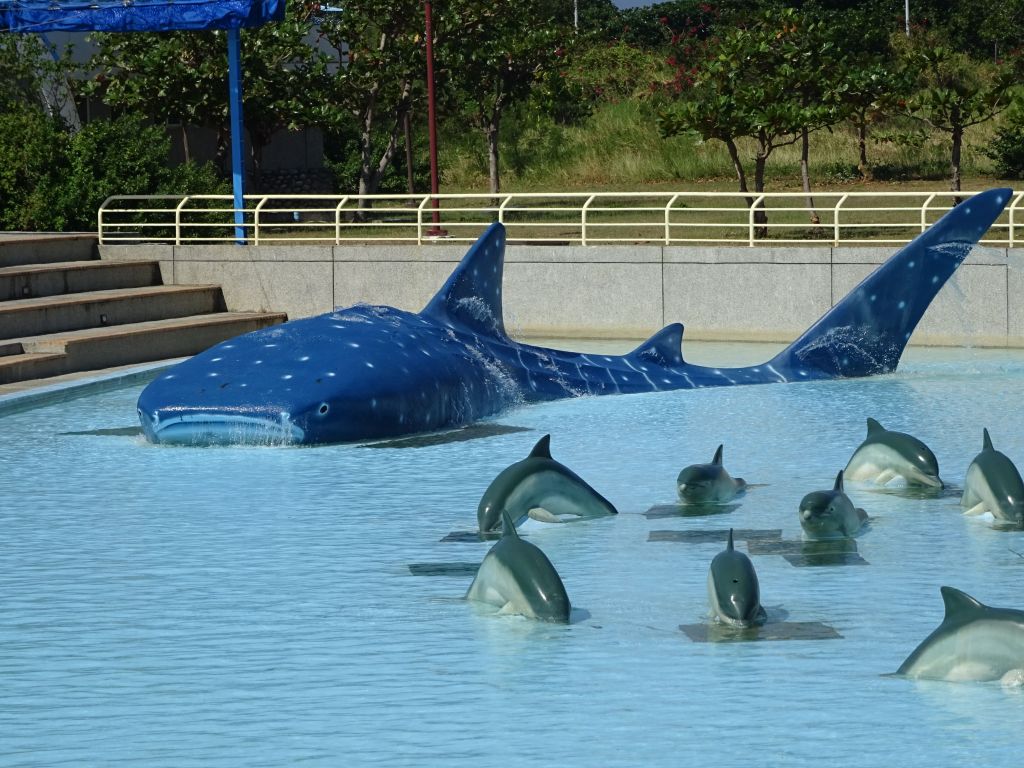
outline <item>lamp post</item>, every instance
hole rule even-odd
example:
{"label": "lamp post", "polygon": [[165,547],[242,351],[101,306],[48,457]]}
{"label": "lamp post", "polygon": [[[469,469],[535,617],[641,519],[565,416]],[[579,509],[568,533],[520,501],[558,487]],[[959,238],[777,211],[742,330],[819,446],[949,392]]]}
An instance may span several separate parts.
{"label": "lamp post", "polygon": [[424,0],[426,45],[426,63],[427,83],[430,172],[432,216],[433,227],[426,233],[431,237],[443,237],[447,235],[446,231],[440,227],[440,215],[437,196],[439,192],[439,186],[437,152],[436,109],[433,50],[432,9],[431,0]]}

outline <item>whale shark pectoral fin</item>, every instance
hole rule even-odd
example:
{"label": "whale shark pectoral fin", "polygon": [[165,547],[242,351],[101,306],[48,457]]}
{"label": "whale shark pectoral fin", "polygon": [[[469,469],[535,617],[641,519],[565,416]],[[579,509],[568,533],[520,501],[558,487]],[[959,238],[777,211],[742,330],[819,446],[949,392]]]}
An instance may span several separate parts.
{"label": "whale shark pectoral fin", "polygon": [[967,516],[979,516],[985,513],[987,510],[986,506],[984,502],[981,502],[965,510],[963,514]]}
{"label": "whale shark pectoral fin", "polygon": [[712,460],[711,464],[721,466],[723,462],[723,450],[724,444],[720,444],[717,449]]}
{"label": "whale shark pectoral fin", "polygon": [[552,457],[550,451],[550,433],[540,438],[531,451],[528,458],[544,458],[551,459]]}
{"label": "whale shark pectoral fin", "polygon": [[560,517],[541,507],[534,507],[528,511],[527,516],[532,519],[540,522],[553,523],[559,523],[564,521]]}
{"label": "whale shark pectoral fin", "polygon": [[682,353],[682,339],[685,327],[679,323],[673,323],[666,326],[625,356],[629,358],[634,358],[654,363],[666,367],[680,366],[684,364]]}
{"label": "whale shark pectoral fin", "polygon": [[886,431],[884,427],[876,420],[868,416],[867,421],[867,435],[870,436],[874,434],[878,434]]}
{"label": "whale shark pectoral fin", "polygon": [[505,337],[502,308],[502,289],[503,265],[506,235],[504,226],[496,221],[473,244],[445,283],[420,314],[446,325],[459,324],[476,332],[492,336]]}
{"label": "whale shark pectoral fin", "polygon": [[987,607],[974,598],[959,590],[948,586],[943,586],[939,589],[944,602],[945,610],[944,621],[968,616],[985,611]]}
{"label": "whale shark pectoral fin", "polygon": [[983,428],[983,451],[990,451],[994,450],[994,448],[987,428]]}

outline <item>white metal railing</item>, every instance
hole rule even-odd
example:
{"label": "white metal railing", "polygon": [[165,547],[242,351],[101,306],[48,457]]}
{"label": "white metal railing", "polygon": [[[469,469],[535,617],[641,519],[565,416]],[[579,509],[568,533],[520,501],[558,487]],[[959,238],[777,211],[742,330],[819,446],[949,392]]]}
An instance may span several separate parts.
{"label": "white metal railing", "polygon": [[[606,244],[610,243],[775,245],[783,244],[882,245],[905,243],[936,221],[955,201],[974,193],[939,191],[862,192],[814,192],[812,209],[805,193],[773,192],[747,195],[736,192],[670,191],[662,192],[578,192],[482,193],[426,195],[245,195],[240,227],[251,245],[377,242],[473,241],[490,221],[501,221],[508,229],[509,237],[523,243]],[[139,243],[201,244],[238,242],[232,195],[118,195],[108,198],[97,211],[100,244]],[[1005,210],[982,243],[1013,246],[1021,241],[1019,215],[1024,192],[1014,192]],[[759,210],[765,212],[768,222],[759,221]],[[434,211],[439,214],[440,228],[434,222]]]}

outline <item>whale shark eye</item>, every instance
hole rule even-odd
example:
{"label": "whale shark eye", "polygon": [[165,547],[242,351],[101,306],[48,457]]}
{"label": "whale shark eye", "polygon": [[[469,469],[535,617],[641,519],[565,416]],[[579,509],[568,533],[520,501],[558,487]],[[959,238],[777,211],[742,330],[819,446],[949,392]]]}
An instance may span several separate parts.
{"label": "whale shark eye", "polygon": [[322,403],[319,408],[319,411],[320,415],[325,415],[329,412],[329,407],[327,403]]}

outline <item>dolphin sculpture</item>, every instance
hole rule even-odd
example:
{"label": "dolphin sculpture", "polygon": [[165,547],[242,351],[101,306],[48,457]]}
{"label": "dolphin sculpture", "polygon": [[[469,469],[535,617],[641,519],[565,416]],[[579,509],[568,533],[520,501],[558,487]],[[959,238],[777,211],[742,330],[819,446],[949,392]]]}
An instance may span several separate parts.
{"label": "dolphin sculpture", "polygon": [[922,441],[908,434],[887,430],[876,420],[869,417],[867,421],[867,436],[851,457],[845,469],[845,475],[848,479],[870,481],[883,486],[899,476],[906,484],[941,489],[945,486],[939,476],[938,462],[933,452]]}
{"label": "dolphin sculpture", "polygon": [[719,444],[711,463],[690,465],[681,470],[677,478],[677,491],[682,502],[689,504],[720,504],[729,502],[746,489],[747,483],[741,478],[734,478],[727,472],[722,463],[723,445]]}
{"label": "dolphin sculpture", "polygon": [[911,654],[901,665],[896,674],[910,677],[951,681],[984,681],[1003,680],[1013,683],[1019,680],[1024,672],[1024,611],[989,607],[963,592],[948,586],[942,586],[941,591],[945,606],[945,614],[942,622]]}
{"label": "dolphin sculpture", "polygon": [[627,355],[616,356],[559,351],[518,343],[507,336],[502,319],[502,281],[505,229],[493,223],[470,249],[445,284],[421,312],[413,313],[390,307],[359,305],[257,331],[223,342],[165,372],[143,389],[137,405],[143,433],[151,442],[196,445],[232,443],[309,444],[370,440],[461,426],[521,404],[584,395],[649,392],[704,387],[866,376],[894,371],[905,346],[930,302],[1006,205],[1012,191],[996,188],[966,200],[886,261],[786,349],[764,364],[738,368],[705,367],[684,362],[681,349],[683,325],[671,323]]}
{"label": "dolphin sculpture", "polygon": [[467,599],[498,606],[502,614],[520,614],[532,618],[568,624],[571,607],[563,582],[551,562],[538,547],[520,538],[513,522],[507,512],[502,512],[503,528],[502,536],[486,554],[466,595]]}
{"label": "dolphin sculpture", "polygon": [[768,616],[761,605],[758,579],[750,557],[734,549],[733,532],[730,528],[727,548],[715,556],[711,564],[707,581],[709,600],[714,620],[738,628],[749,628],[763,624]]}
{"label": "dolphin sculpture", "polygon": [[832,491],[814,491],[804,496],[799,505],[799,520],[807,538],[814,540],[852,537],[860,530],[867,517],[863,509],[856,508],[844,491],[843,484],[844,471],[839,470]]}
{"label": "dolphin sculpture", "polygon": [[501,526],[503,513],[507,513],[516,526],[528,516],[546,522],[560,522],[566,519],[593,517],[618,514],[616,508],[574,472],[550,456],[550,434],[540,439],[526,458],[506,468],[491,482],[479,502],[477,514],[480,534],[496,531]]}
{"label": "dolphin sculpture", "polygon": [[961,502],[967,515],[979,515],[987,512],[1000,521],[1019,525],[1024,524],[1024,482],[1014,463],[1003,453],[994,449],[986,427],[983,431],[983,449],[972,461],[967,471]]}

